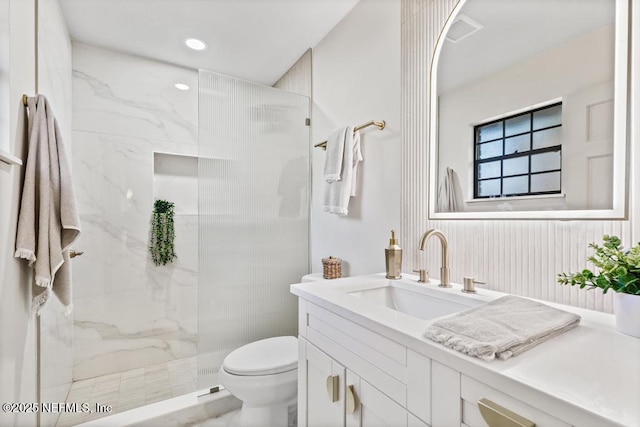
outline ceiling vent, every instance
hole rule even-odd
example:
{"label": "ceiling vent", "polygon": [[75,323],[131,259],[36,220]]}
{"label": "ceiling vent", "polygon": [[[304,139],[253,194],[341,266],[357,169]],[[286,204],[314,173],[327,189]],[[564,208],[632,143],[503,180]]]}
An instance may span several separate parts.
{"label": "ceiling vent", "polygon": [[449,29],[447,33],[446,39],[452,43],[456,43],[476,32],[483,28],[483,26],[477,22],[467,16],[463,14],[459,14]]}

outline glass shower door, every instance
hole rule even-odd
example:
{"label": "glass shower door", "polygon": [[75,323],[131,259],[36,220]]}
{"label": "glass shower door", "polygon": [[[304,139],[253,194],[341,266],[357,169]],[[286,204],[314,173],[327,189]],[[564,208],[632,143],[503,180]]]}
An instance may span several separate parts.
{"label": "glass shower door", "polygon": [[289,285],[308,272],[309,252],[309,128],[306,121],[309,116],[310,102],[308,97],[202,70],[199,75],[199,154],[198,165],[199,199],[199,225],[198,386],[204,388],[218,384],[217,373],[225,356],[238,347],[255,340],[282,335],[297,335],[297,301],[289,292]]}

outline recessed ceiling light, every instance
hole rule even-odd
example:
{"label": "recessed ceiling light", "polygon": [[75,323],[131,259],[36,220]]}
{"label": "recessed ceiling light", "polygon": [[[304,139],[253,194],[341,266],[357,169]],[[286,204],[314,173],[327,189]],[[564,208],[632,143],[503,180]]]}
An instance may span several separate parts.
{"label": "recessed ceiling light", "polygon": [[190,48],[196,50],[203,50],[207,47],[206,43],[200,40],[194,38],[190,38],[185,40],[185,44]]}
{"label": "recessed ceiling light", "polygon": [[182,83],[176,83],[174,86],[178,89],[184,91],[188,90],[191,88],[187,85]]}

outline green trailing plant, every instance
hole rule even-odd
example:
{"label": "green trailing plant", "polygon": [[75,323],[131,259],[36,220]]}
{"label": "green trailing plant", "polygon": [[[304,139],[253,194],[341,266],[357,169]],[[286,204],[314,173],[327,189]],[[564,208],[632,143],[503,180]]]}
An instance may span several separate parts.
{"label": "green trailing plant", "polygon": [[174,244],[175,235],[174,222],[174,203],[165,200],[159,199],[155,201],[152,215],[149,248],[154,265],[165,265],[174,261],[177,257]]}
{"label": "green trailing plant", "polygon": [[579,285],[581,289],[585,287],[591,288],[601,288],[605,294],[610,288],[616,292],[636,295],[640,295],[640,243],[628,250],[623,250],[620,239],[616,236],[603,235],[604,244],[600,246],[594,243],[588,245],[594,249],[594,254],[586,259],[599,269],[597,274],[586,268],[580,272],[569,274],[563,273],[557,275],[559,284]]}

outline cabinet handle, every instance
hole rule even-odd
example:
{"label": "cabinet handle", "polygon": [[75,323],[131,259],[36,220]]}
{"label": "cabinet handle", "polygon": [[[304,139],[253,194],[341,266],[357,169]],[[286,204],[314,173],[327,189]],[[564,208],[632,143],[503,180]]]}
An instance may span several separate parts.
{"label": "cabinet handle", "polygon": [[490,427],[535,427],[535,423],[485,398],[478,400],[478,407],[483,418]]}
{"label": "cabinet handle", "polygon": [[352,414],[359,409],[359,400],[357,394],[355,390],[354,385],[348,385],[346,392],[346,414]]}
{"label": "cabinet handle", "polygon": [[326,384],[327,391],[329,398],[332,403],[339,400],[339,375],[331,375],[327,377]]}

